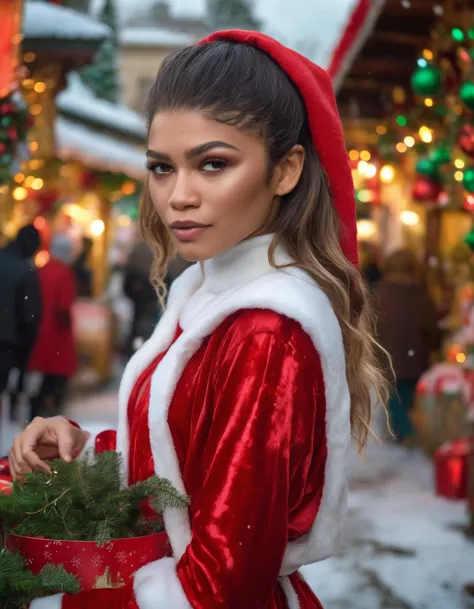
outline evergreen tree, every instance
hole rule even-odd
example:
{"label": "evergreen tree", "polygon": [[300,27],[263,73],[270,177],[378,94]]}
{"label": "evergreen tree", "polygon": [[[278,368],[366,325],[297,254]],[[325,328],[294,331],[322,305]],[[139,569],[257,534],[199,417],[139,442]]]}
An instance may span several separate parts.
{"label": "evergreen tree", "polygon": [[207,0],[207,8],[210,24],[213,29],[240,28],[240,29],[257,30],[261,29],[261,22],[253,15],[252,0]]}
{"label": "evergreen tree", "polygon": [[95,56],[92,64],[84,69],[81,74],[84,83],[100,98],[114,103],[118,102],[119,90],[117,56],[117,16],[114,0],[105,0],[101,15],[101,21],[107,25],[112,29],[112,36],[103,43]]}

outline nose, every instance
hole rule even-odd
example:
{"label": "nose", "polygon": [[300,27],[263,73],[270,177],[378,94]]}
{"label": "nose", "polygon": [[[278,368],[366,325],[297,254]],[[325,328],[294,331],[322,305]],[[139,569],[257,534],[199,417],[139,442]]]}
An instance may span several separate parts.
{"label": "nose", "polygon": [[174,188],[169,199],[169,206],[176,210],[183,210],[187,208],[192,208],[199,207],[200,203],[200,198],[193,186],[191,176],[187,175],[185,171],[177,174]]}

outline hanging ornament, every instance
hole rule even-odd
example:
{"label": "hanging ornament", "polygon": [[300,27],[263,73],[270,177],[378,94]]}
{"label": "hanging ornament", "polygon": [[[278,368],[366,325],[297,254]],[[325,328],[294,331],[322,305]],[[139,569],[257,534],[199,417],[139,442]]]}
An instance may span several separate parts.
{"label": "hanging ornament", "polygon": [[418,68],[413,74],[411,80],[412,89],[418,96],[431,96],[435,95],[440,91],[442,84],[442,75],[440,69],[433,65],[426,65],[428,66]]}
{"label": "hanging ornament", "polygon": [[466,236],[464,239],[464,243],[470,248],[470,250],[474,252],[474,229],[471,229],[471,230]]}
{"label": "hanging ornament", "polygon": [[462,101],[468,109],[474,110],[474,82],[469,81],[464,83],[461,87],[459,94]]}
{"label": "hanging ornament", "polygon": [[435,202],[437,199],[441,190],[441,188],[439,184],[422,176],[416,178],[413,186],[412,193],[413,200],[419,202]]}
{"label": "hanging ornament", "polygon": [[467,167],[464,171],[463,184],[464,188],[470,193],[474,193],[474,167]]}
{"label": "hanging ornament", "polygon": [[461,129],[458,141],[459,146],[463,152],[467,155],[472,158],[474,157],[474,127],[469,124],[465,124]]}
{"label": "hanging ornament", "polygon": [[7,147],[6,146],[4,143],[0,142],[0,155],[4,153],[5,152]]}
{"label": "hanging ornament", "polygon": [[463,207],[468,211],[474,211],[474,195],[470,194],[469,194],[465,197]]}
{"label": "hanging ornament", "polygon": [[419,160],[416,166],[416,172],[420,175],[429,177],[431,180],[440,182],[440,176],[438,166],[433,159],[425,157]]}
{"label": "hanging ornament", "polygon": [[434,152],[430,155],[430,159],[435,165],[440,166],[445,165],[451,162],[451,152],[449,148],[445,145],[441,145],[433,151]]}

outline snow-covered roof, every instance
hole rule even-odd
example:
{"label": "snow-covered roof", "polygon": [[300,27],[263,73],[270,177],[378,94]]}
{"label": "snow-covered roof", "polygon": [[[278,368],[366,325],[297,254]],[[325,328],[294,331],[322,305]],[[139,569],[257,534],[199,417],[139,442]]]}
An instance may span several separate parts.
{"label": "snow-covered roof", "polygon": [[107,25],[100,23],[87,15],[80,13],[69,8],[53,4],[36,1],[25,2],[23,24],[25,39],[65,39],[70,40],[74,39],[95,41],[104,39],[111,35],[111,30]]}
{"label": "snow-covered roof", "polygon": [[178,31],[163,27],[125,27],[119,35],[120,44],[124,46],[151,46],[171,48],[179,48],[190,45],[196,42],[196,37],[188,33]]}
{"label": "snow-covered roof", "polygon": [[60,111],[68,115],[82,119],[92,123],[102,125],[113,130],[131,135],[144,140],[147,132],[144,118],[124,105],[116,104],[97,98],[93,92],[83,83],[78,73],[72,72],[68,74],[68,87],[57,96],[57,105]]}
{"label": "snow-covered roof", "polygon": [[112,171],[120,171],[136,179],[143,179],[146,173],[145,164],[145,150],[141,152],[130,145],[113,137],[101,134],[83,125],[75,123],[63,117],[58,117],[55,122],[57,153],[59,157],[65,160],[72,159],[79,160],[94,167]]}

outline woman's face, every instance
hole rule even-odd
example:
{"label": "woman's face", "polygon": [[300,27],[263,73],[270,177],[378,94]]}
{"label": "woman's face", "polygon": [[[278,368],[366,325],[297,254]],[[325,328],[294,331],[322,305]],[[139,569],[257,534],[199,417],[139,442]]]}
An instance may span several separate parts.
{"label": "woman's face", "polygon": [[279,173],[268,180],[268,158],[265,146],[258,138],[211,119],[199,111],[164,111],[156,114],[151,125],[148,144],[147,163],[150,172],[149,189],[153,204],[162,221],[168,228],[179,253],[183,258],[193,261],[204,261],[234,246],[252,235],[263,232],[278,209]]}

